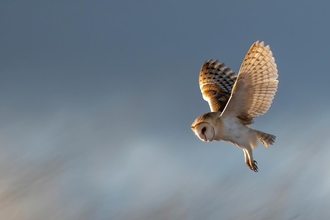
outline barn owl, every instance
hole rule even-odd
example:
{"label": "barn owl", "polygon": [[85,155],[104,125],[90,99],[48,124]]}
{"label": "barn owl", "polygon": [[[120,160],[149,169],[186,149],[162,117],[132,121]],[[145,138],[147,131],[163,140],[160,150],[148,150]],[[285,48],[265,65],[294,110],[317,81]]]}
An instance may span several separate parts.
{"label": "barn owl", "polygon": [[253,158],[252,150],[256,148],[259,141],[267,148],[274,143],[276,136],[247,127],[253,123],[253,118],[266,113],[270,106],[277,90],[278,82],[278,77],[276,63],[269,46],[264,46],[264,42],[256,41],[249,49],[242,63],[239,71],[237,75],[223,63],[211,59],[205,62],[202,66],[199,75],[199,85],[204,100],[208,102],[211,112],[205,113],[197,117],[192,124],[191,128],[201,141],[209,142],[214,140],[219,141],[221,140],[229,142],[242,149],[244,153],[245,164],[253,171],[258,172],[257,162]]}

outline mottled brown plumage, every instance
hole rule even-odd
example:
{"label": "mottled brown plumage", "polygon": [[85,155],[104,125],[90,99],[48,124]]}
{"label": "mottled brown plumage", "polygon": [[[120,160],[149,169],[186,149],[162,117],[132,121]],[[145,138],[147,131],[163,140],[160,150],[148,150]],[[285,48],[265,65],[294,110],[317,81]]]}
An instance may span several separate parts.
{"label": "mottled brown plumage", "polygon": [[232,89],[237,77],[236,75],[230,68],[226,67],[224,63],[220,63],[216,60],[209,59],[202,65],[199,76],[199,84],[204,100],[208,102],[212,111],[215,112],[221,111],[222,112],[226,105],[230,97]]}

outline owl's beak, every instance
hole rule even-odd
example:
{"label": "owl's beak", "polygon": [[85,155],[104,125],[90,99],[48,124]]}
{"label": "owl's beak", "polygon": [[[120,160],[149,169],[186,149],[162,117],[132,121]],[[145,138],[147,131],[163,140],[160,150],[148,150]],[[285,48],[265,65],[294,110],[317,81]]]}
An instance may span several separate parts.
{"label": "owl's beak", "polygon": [[210,142],[206,139],[206,136],[205,135],[201,135],[201,137],[202,141],[206,142]]}
{"label": "owl's beak", "polygon": [[211,141],[207,139],[205,133],[206,132],[201,132],[199,136],[200,139],[205,142],[209,142]]}

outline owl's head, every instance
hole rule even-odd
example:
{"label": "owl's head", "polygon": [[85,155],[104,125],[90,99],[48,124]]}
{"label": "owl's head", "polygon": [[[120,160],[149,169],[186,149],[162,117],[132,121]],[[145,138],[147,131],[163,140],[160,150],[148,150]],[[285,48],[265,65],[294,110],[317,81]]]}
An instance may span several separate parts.
{"label": "owl's head", "polygon": [[197,117],[192,124],[191,127],[191,128],[197,137],[198,136],[200,140],[207,142],[209,142],[213,140],[215,136],[215,127],[218,117],[219,119],[220,113],[218,112],[208,112],[210,113],[205,113]]}

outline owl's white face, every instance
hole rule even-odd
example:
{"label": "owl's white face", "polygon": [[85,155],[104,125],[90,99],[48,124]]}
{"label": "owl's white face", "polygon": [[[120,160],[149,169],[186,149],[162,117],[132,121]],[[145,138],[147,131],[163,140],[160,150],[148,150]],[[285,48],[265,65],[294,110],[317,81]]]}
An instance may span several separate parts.
{"label": "owl's white face", "polygon": [[199,139],[205,142],[209,142],[213,140],[215,135],[214,127],[208,123],[207,122],[204,122],[200,123],[194,127],[192,127],[193,132],[194,130],[195,135],[199,137]]}

